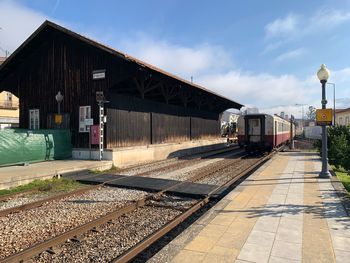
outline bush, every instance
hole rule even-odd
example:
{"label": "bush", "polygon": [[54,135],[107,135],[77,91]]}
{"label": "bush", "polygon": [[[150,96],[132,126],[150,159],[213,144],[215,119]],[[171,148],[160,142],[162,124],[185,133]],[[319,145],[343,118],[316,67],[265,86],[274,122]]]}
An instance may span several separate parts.
{"label": "bush", "polygon": [[[335,166],[336,168],[343,167],[345,170],[350,171],[350,126],[337,126],[333,127],[330,127],[327,129],[328,133],[328,153],[329,163]],[[321,154],[321,149],[322,145],[321,140],[319,140],[314,144]]]}

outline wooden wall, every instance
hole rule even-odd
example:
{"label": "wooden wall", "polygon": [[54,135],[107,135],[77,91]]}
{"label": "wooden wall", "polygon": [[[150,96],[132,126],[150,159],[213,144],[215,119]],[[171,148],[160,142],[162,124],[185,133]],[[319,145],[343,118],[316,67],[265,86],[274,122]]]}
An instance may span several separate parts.
{"label": "wooden wall", "polygon": [[220,121],[194,117],[178,116],[173,115],[148,112],[137,112],[114,109],[107,109],[107,122],[106,126],[107,148],[125,147],[130,146],[155,144],[176,142],[180,142],[203,139],[216,138],[220,136]]}
{"label": "wooden wall", "polygon": [[220,134],[220,121],[218,120],[205,119],[201,118],[194,117],[192,118],[191,119],[191,138],[195,140],[198,139],[206,139],[214,137],[218,137]]}
{"label": "wooden wall", "polygon": [[190,140],[190,117],[178,116],[163,114],[156,113],[152,113],[152,142],[153,144],[173,142],[186,141]]}
{"label": "wooden wall", "polygon": [[106,132],[107,148],[121,147],[139,145],[146,145],[151,144],[151,122],[150,113],[142,112],[136,112],[121,110],[111,109],[107,109],[107,117]]}
{"label": "wooden wall", "polygon": [[[34,39],[30,46],[23,51],[26,55],[21,61],[15,72],[6,81],[15,95],[20,98],[20,128],[29,128],[29,109],[40,109],[40,129],[52,128],[52,115],[57,112],[57,104],[55,97],[59,90],[63,94],[64,98],[61,104],[61,111],[67,121],[64,125],[71,130],[73,148],[89,148],[89,133],[79,133],[79,106],[91,105],[91,112],[94,123],[98,124],[98,107],[95,95],[97,91],[103,91],[106,96],[110,95],[107,113],[107,126],[105,130],[105,144],[108,148],[185,141],[219,136],[219,113],[204,107],[204,102],[197,107],[184,106],[182,101],[175,104],[176,98],[173,98],[173,106],[169,99],[165,102],[159,99],[155,89],[152,96],[144,98],[130,92],[123,98],[122,90],[128,90],[134,76],[138,76],[142,70],[134,64],[114,55],[109,54],[100,49],[87,44],[58,32],[43,32],[40,39]],[[98,80],[92,80],[92,70],[106,69],[106,79]],[[189,105],[196,101],[195,96],[191,102],[185,102]],[[122,88],[117,83],[127,83]],[[173,82],[168,76],[164,81]]]}

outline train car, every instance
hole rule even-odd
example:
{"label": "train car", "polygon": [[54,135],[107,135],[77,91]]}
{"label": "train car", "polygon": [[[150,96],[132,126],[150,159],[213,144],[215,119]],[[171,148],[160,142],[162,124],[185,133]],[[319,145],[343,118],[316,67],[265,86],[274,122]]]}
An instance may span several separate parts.
{"label": "train car", "polygon": [[249,114],[247,115],[243,115],[238,118],[238,142],[241,147],[245,147],[246,151],[270,151],[275,148],[281,145],[286,144],[290,141],[292,135],[294,137],[294,126],[291,130],[291,123],[277,115],[259,114]]}

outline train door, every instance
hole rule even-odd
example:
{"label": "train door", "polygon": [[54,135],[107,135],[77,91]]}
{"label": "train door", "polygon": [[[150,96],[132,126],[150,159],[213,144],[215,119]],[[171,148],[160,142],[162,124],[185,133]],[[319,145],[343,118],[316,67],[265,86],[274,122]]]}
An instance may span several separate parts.
{"label": "train door", "polygon": [[274,134],[274,138],[273,136],[274,140],[274,147],[277,147],[277,138],[278,128],[277,121],[275,121],[274,124],[274,130],[275,128]]}
{"label": "train door", "polygon": [[253,118],[255,119],[248,119],[248,141],[251,142],[260,142],[261,140],[261,123],[260,119],[256,118],[257,119]]}

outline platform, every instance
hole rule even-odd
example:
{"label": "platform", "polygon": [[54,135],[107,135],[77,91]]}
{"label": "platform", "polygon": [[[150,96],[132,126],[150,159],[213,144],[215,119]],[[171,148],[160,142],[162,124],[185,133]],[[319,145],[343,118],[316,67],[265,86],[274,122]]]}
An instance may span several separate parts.
{"label": "platform", "polygon": [[[153,162],[175,157],[180,158],[213,150],[223,149],[227,148],[226,138],[217,138],[219,139],[196,140],[181,142],[166,143],[146,145],[141,145],[129,147],[123,147],[104,150],[104,159],[113,161],[113,164],[119,168],[143,164],[149,162]],[[98,149],[80,149],[74,148],[72,154],[74,159],[98,159],[99,154]]]}
{"label": "platform", "polygon": [[350,256],[350,222],[349,215],[342,202],[330,179],[319,179],[318,174],[321,168],[320,158],[314,153],[306,152],[287,152],[280,153],[249,177],[242,184],[232,191],[188,228],[151,258],[148,262],[179,262],[183,263],[210,262],[234,262],[239,263],[260,262],[349,262]]}
{"label": "platform", "polygon": [[32,163],[26,166],[22,166],[18,165],[14,166],[0,167],[0,189],[5,189],[28,183],[36,179],[48,179],[58,175],[63,175],[67,173],[83,171],[86,172],[86,170],[104,170],[109,169],[113,166],[111,161],[98,161],[76,160],[54,160],[56,161],[51,161],[35,163]]}
{"label": "platform", "polygon": [[[197,183],[186,182],[182,182],[174,180],[157,178],[146,177],[136,176],[129,176],[109,174],[92,175],[90,174],[76,174],[74,173],[71,175],[66,176],[77,181],[84,183],[95,184],[107,183],[105,184],[116,187],[128,188],[142,190],[146,191],[155,192],[161,191],[171,187],[171,189],[167,192],[172,194],[184,196],[194,196],[198,197],[205,196],[217,189],[216,185],[201,184]],[[223,190],[221,188],[217,195],[221,194]],[[180,183],[180,185],[176,185]]]}

